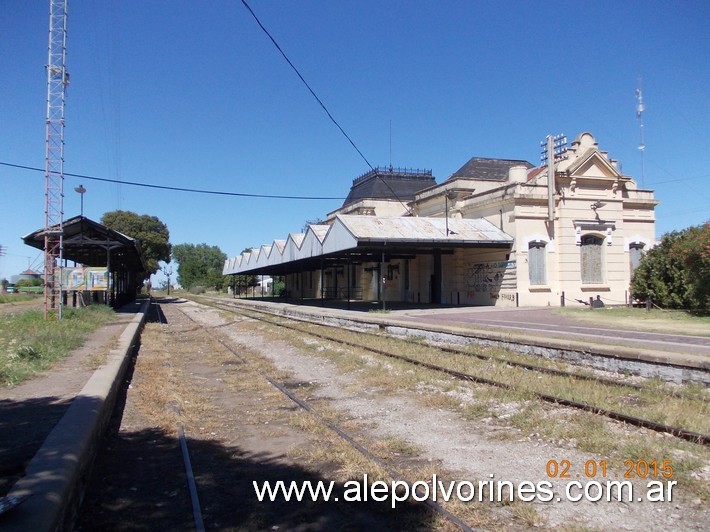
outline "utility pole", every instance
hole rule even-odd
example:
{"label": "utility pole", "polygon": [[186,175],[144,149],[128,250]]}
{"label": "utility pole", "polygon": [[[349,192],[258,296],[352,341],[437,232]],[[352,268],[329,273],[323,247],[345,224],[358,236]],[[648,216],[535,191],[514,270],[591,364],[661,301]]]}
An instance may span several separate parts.
{"label": "utility pole", "polygon": [[[0,259],[4,256],[6,252],[6,248],[1,245],[0,246]],[[4,292],[5,290],[5,286],[3,285],[1,289],[0,287],[0,292]],[[0,278],[2,278],[2,273],[0,270]]]}
{"label": "utility pole", "polygon": [[540,144],[542,152],[541,157],[541,162],[548,167],[548,185],[547,190],[548,194],[548,222],[552,231],[555,218],[555,203],[554,199],[555,189],[555,163],[566,158],[567,142],[566,135],[560,134],[555,136],[549,135]]}
{"label": "utility pole", "polygon": [[66,44],[67,0],[50,0],[48,58],[46,67],[47,83],[45,194],[44,263],[44,315],[46,320],[51,309],[56,307],[58,319],[62,319],[62,294],[61,265],[63,257],[63,211],[64,115],[64,110],[66,87],[69,83],[69,75],[66,69]]}

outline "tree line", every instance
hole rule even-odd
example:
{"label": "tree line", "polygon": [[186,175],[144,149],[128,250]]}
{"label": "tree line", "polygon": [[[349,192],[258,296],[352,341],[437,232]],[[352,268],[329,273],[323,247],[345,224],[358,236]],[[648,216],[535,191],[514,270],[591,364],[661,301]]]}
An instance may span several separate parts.
{"label": "tree line", "polygon": [[174,259],[178,263],[176,283],[188,290],[199,286],[215,290],[221,290],[225,282],[222,272],[226,256],[218,246],[211,246],[204,243],[195,245],[190,243],[171,245],[168,226],[155,216],[137,214],[130,211],[117,210],[103,214],[101,224],[137,240],[145,256],[147,268],[145,279],[158,272],[161,262],[168,264]]}

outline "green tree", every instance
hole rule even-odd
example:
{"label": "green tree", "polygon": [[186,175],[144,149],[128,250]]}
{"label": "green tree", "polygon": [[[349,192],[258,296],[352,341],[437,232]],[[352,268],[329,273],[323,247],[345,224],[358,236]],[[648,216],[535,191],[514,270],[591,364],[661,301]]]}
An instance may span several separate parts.
{"label": "green tree", "polygon": [[171,256],[171,245],[169,241],[169,231],[167,227],[159,218],[145,214],[141,215],[128,211],[116,210],[104,214],[101,219],[101,223],[106,226],[138,241],[145,256],[147,268],[146,278],[160,270],[159,261],[170,262]]}
{"label": "green tree", "polygon": [[249,287],[253,287],[258,284],[258,280],[257,276],[253,275],[240,275],[232,274],[234,275],[224,276],[229,279],[227,279],[226,283],[231,286],[235,294],[241,294],[242,292],[246,292]]}
{"label": "green tree", "polygon": [[178,263],[178,283],[187,290],[195,286],[203,286],[221,290],[224,282],[223,270],[226,254],[222,252],[218,246],[209,246],[203,243],[198,245],[190,244],[180,244],[173,247],[173,256]]}
{"label": "green tree", "polygon": [[644,300],[650,298],[658,305],[668,308],[681,308],[691,310],[707,310],[710,306],[710,223],[701,226],[693,227],[680,231],[674,231],[664,235],[659,245],[645,253],[633,275],[631,285],[631,291],[634,298]]}
{"label": "green tree", "polygon": [[[258,278],[253,275],[240,275],[232,274],[225,277],[225,285],[230,286],[236,295],[247,289],[247,287],[251,287],[256,286],[258,282]],[[242,250],[241,254],[257,251],[253,248],[247,247]]]}
{"label": "green tree", "polygon": [[42,286],[44,281],[40,278],[33,278],[31,279],[24,279],[18,280],[15,284],[16,287],[27,287]]}
{"label": "green tree", "polygon": [[672,257],[684,265],[688,282],[687,293],[689,308],[710,310],[710,221],[705,224],[688,228],[683,234],[682,238],[671,249]]}

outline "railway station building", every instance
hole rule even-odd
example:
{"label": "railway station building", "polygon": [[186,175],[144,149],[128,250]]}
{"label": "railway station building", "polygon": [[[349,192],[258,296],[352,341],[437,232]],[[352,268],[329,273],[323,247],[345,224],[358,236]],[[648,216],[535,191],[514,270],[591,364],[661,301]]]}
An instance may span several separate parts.
{"label": "railway station building", "polygon": [[437,184],[430,171],[379,167],[355,179],[343,206],[327,215],[326,221],[227,260],[223,274],[284,276],[289,297],[459,305],[538,306],[580,305],[598,297],[606,304],[627,304],[631,274],[644,250],[655,245],[655,205],[653,191],[640,189],[633,178],[622,174],[619,164],[602,151],[592,133],[580,133],[570,145],[559,148],[552,164],[534,165],[526,161],[473,157],[443,182]]}

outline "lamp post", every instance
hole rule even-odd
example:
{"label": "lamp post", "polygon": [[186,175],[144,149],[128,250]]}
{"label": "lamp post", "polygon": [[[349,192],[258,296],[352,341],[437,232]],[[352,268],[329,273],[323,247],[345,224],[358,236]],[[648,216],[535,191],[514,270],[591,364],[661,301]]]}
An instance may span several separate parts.
{"label": "lamp post", "polygon": [[170,278],[172,274],[172,268],[170,268],[166,270],[167,282],[167,294],[169,297],[170,293]]}
{"label": "lamp post", "polygon": [[83,218],[83,204],[84,206],[83,198],[84,194],[87,190],[81,184],[73,190],[80,194],[81,200],[81,215]]}

